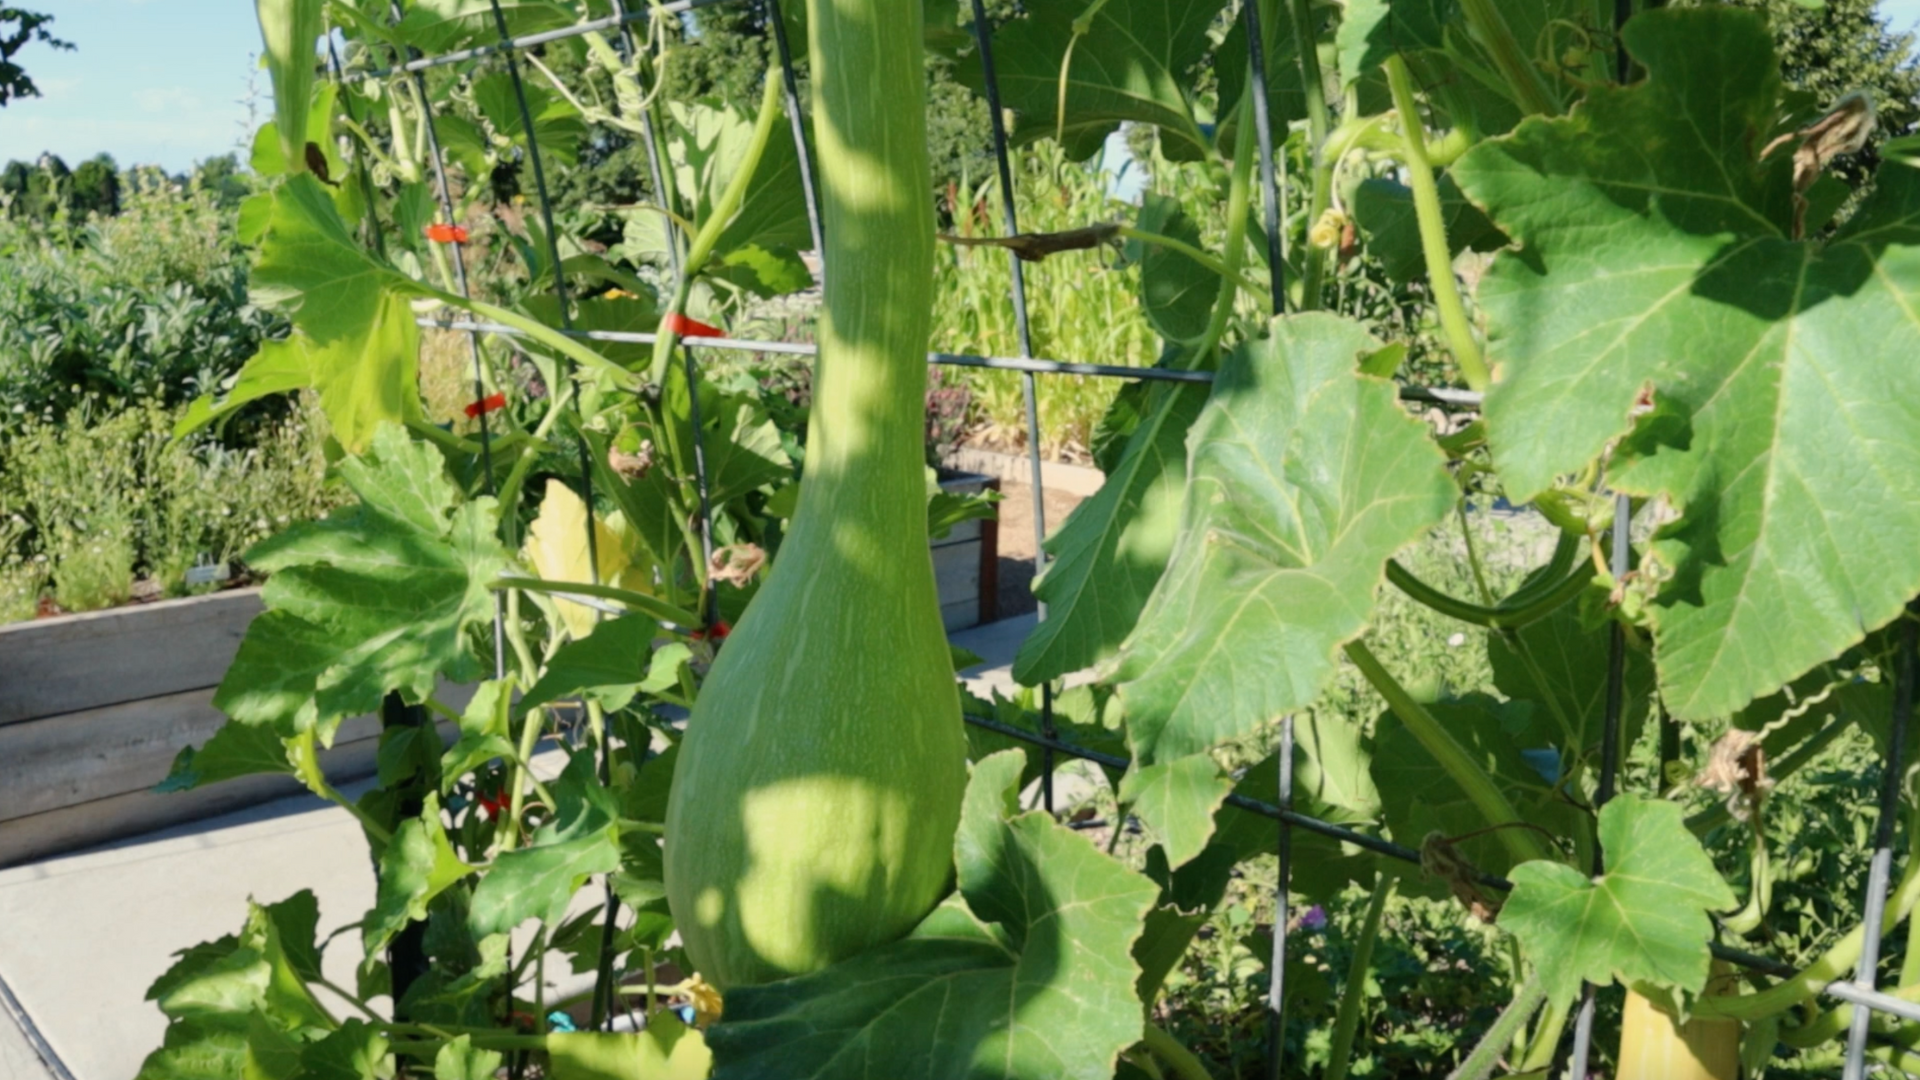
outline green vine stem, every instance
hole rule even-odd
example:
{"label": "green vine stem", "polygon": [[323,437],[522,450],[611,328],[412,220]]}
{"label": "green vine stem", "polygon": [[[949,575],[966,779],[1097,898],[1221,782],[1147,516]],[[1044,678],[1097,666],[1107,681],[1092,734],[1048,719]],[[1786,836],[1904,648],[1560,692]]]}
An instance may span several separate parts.
{"label": "green vine stem", "polygon": [[[1325,94],[1325,84],[1319,61],[1312,0],[1292,0],[1290,6],[1297,53],[1302,73],[1309,137],[1312,148],[1312,187],[1307,222],[1309,231],[1331,205],[1334,161],[1328,155],[1330,116]],[[1309,243],[1304,251],[1300,309],[1308,311],[1320,309],[1327,250]]]}
{"label": "green vine stem", "polygon": [[699,616],[650,595],[613,586],[576,582],[557,582],[539,578],[504,576],[489,582],[488,588],[495,590],[518,589],[555,596],[585,596],[615,601],[662,621],[686,628],[695,628],[704,624]]}
{"label": "green vine stem", "polygon": [[1545,617],[1579,595],[1595,575],[1596,569],[1589,563],[1584,563],[1543,595],[1519,606],[1511,606],[1505,601],[1490,607],[1461,600],[1426,584],[1396,559],[1387,562],[1387,579],[1409,597],[1438,612],[1456,619],[1492,629],[1519,629]]}
{"label": "green vine stem", "polygon": [[[1821,1014],[1813,1020],[1798,1027],[1781,1029],[1777,1037],[1783,1044],[1797,1048],[1812,1048],[1835,1038],[1848,1031],[1855,1005],[1843,1004]],[[1902,985],[1882,992],[1906,1001],[1920,1003],[1920,985]]]}
{"label": "green vine stem", "polygon": [[1521,986],[1511,1002],[1490,1027],[1466,1059],[1448,1076],[1448,1080],[1486,1080],[1490,1075],[1517,1034],[1540,1006],[1546,995],[1546,982],[1537,969]]}
{"label": "green vine stem", "polygon": [[1148,1021],[1144,1028],[1142,1043],[1159,1061],[1167,1065],[1182,1080],[1212,1080],[1211,1075],[1200,1060],[1187,1048],[1176,1040],[1162,1028]]}
{"label": "green vine stem", "polygon": [[[1694,1015],[1712,1018],[1730,1018],[1749,1022],[1775,1015],[1814,998],[1830,983],[1848,977],[1855,967],[1864,943],[1864,925],[1856,925],[1824,954],[1794,977],[1759,992],[1734,996],[1714,996],[1702,998],[1695,1004]],[[1920,895],[1920,862],[1909,858],[1901,879],[1889,900],[1882,922],[1882,935],[1888,934],[1907,918]]]}
{"label": "green vine stem", "polygon": [[1226,262],[1195,246],[1170,236],[1144,231],[1127,225],[1118,225],[1117,236],[1173,251],[1190,259],[1223,278],[1230,279],[1239,289],[1265,301],[1267,295],[1266,291],[1258,287],[1239,272],[1230,272]]}
{"label": "green vine stem", "polygon": [[1565,1027],[1572,1015],[1572,1002],[1548,1001],[1540,1011],[1539,1022],[1515,1072],[1525,1073],[1548,1069],[1559,1047]]}
{"label": "green vine stem", "polygon": [[[1372,686],[1384,697],[1394,714],[1476,806],[1489,825],[1503,825],[1523,820],[1503,793],[1455,737],[1406,691],[1360,639],[1347,643],[1344,650]],[[1553,853],[1532,829],[1502,828],[1497,833],[1515,863],[1554,859]]]}
{"label": "green vine stem", "polygon": [[377,846],[383,848],[392,839],[389,830],[353,801],[347,798],[329,783],[318,761],[316,735],[310,727],[295,736],[283,740],[296,775],[308,789],[318,796],[339,806],[351,814]]}
{"label": "green vine stem", "polygon": [[1365,983],[1372,966],[1373,948],[1379,935],[1383,913],[1397,886],[1397,877],[1387,874],[1378,874],[1370,895],[1359,936],[1356,940],[1334,1025],[1327,1064],[1323,1073],[1323,1080],[1346,1080],[1362,1005],[1365,998]]}
{"label": "green vine stem", "polygon": [[743,204],[748,187],[769,142],[777,122],[784,114],[781,79],[777,70],[770,69],[766,77],[762,100],[751,135],[736,170],[693,239],[671,302],[663,313],[649,374],[649,382],[662,384],[679,336],[668,324],[674,316],[683,315],[694,281],[710,257],[720,237]]}
{"label": "green vine stem", "polygon": [[1772,883],[1769,853],[1761,821],[1760,809],[1756,807],[1749,825],[1752,847],[1750,855],[1750,888],[1745,904],[1737,911],[1721,920],[1722,928],[1745,937],[1759,928],[1771,903]]}
{"label": "green vine stem", "polygon": [[1475,38],[1486,47],[1499,71],[1516,96],[1516,101],[1527,114],[1558,115],[1561,111],[1559,102],[1516,38],[1494,0],[1461,0],[1461,8]]}
{"label": "green vine stem", "polygon": [[1192,363],[1207,363],[1225,331],[1233,313],[1238,296],[1236,284],[1244,258],[1246,225],[1251,205],[1253,163],[1256,155],[1255,133],[1251,122],[1253,85],[1249,80],[1238,106],[1241,118],[1236,135],[1235,151],[1229,176],[1228,225],[1225,243],[1221,286],[1203,338],[1191,357]]}
{"label": "green vine stem", "polygon": [[[1902,964],[1898,985],[1903,986],[1920,986],[1920,932],[1915,931],[1920,921],[1908,923],[1907,932],[1906,951]],[[1909,864],[1920,857],[1920,805],[1909,806],[1908,816]]]}
{"label": "green vine stem", "polygon": [[1489,383],[1488,370],[1452,270],[1452,262],[1438,187],[1427,155],[1421,115],[1414,95],[1411,78],[1404,59],[1395,54],[1386,59],[1385,68],[1394,103],[1400,118],[1409,184],[1412,190],[1422,250],[1442,327],[1469,388],[1484,393]]}

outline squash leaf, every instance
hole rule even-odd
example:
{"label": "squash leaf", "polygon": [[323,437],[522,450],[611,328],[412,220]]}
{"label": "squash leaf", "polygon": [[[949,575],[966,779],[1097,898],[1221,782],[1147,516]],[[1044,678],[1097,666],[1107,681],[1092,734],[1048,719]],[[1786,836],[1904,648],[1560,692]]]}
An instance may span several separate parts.
{"label": "squash leaf", "polygon": [[[461,48],[499,43],[500,35],[491,0],[412,0],[399,24],[392,28],[392,35],[402,43],[413,46],[428,55]],[[511,35],[518,36],[566,26],[575,20],[566,5],[547,0],[500,0],[499,6]]]}
{"label": "squash leaf", "polygon": [[1031,686],[1075,672],[1106,658],[1132,629],[1153,588],[1165,570],[1177,530],[1180,499],[1185,480],[1186,433],[1208,398],[1204,385],[1166,384],[1152,388],[1148,413],[1131,435],[1121,458],[1097,493],[1075,509],[1044,545],[1052,559],[1032,587],[1036,597],[1049,605],[1048,614],[1021,644],[1013,665],[1014,678]]}
{"label": "squash leaf", "polygon": [[1130,771],[1120,785],[1118,796],[1122,803],[1128,803],[1159,844],[1171,866],[1178,867],[1200,854],[1214,830],[1214,815],[1234,786],[1208,755],[1196,754]]}
{"label": "squash leaf", "polygon": [[476,1048],[471,1045],[471,1036],[463,1034],[442,1045],[434,1057],[434,1080],[494,1080],[505,1060],[499,1051]]}
{"label": "squash leaf", "polygon": [[1332,671],[1334,650],[1364,630],[1388,558],[1446,516],[1458,492],[1421,425],[1399,407],[1392,384],[1357,372],[1356,357],[1378,347],[1357,324],[1322,313],[1276,319],[1271,337],[1242,345],[1225,359],[1206,406],[1189,435],[1188,479],[1180,533],[1165,572],[1109,672],[1125,703],[1135,761],[1148,765],[1199,752],[1315,699]]}
{"label": "squash leaf", "polygon": [[577,753],[550,787],[559,805],[555,818],[532,833],[529,846],[500,854],[474,891],[467,922],[476,939],[510,931],[527,919],[538,917],[551,927],[559,924],[572,897],[589,875],[617,870],[621,862],[617,814],[611,791],[598,782],[591,753]]}
{"label": "squash leaf", "polygon": [[[1188,71],[1204,57],[1210,44],[1208,30],[1224,4],[1219,0],[1110,0],[1101,6],[1054,0],[1028,5],[1026,18],[1011,21],[995,30],[993,52],[1002,103],[1017,114],[1012,141],[1024,143],[1051,136],[1061,127],[1066,150],[1076,161],[1090,157],[1122,122],[1157,125],[1168,138],[1186,143],[1189,153],[1205,150],[1209,142],[1196,123],[1185,87]],[[971,52],[956,65],[955,77],[978,93],[985,93],[979,54]],[[1067,70],[1064,125],[1060,124],[1060,91],[1063,63]],[[1075,40],[1074,22],[1092,11],[1087,33]]]}
{"label": "squash leaf", "polygon": [[1781,85],[1765,22],[1755,13],[1714,8],[1646,12],[1626,26],[1625,42],[1650,76],[1630,88],[1597,88],[1571,117],[1526,122],[1509,138],[1482,144],[1454,166],[1455,179],[1521,247],[1500,257],[1480,288],[1496,382],[1487,401],[1488,436],[1513,500],[1527,500],[1625,435],[1610,480],[1620,490],[1667,499],[1681,514],[1657,533],[1644,569],[1661,585],[1649,612],[1662,697],[1681,719],[1726,716],[1891,621],[1920,584],[1920,410],[1920,318],[1920,171],[1889,166],[1851,220],[1826,242],[1794,240],[1790,154],[1754,161],[1772,133]]}
{"label": "squash leaf", "polygon": [[[1187,255],[1158,244],[1131,239],[1124,245],[1127,260],[1140,265],[1141,308],[1155,331],[1171,341],[1198,342],[1206,331],[1220,288],[1221,275]],[[1140,231],[1166,236],[1205,250],[1200,231],[1176,198],[1145,192],[1136,221]]]}
{"label": "squash leaf", "polygon": [[[589,513],[583,500],[567,484],[550,478],[537,515],[529,527],[525,555],[539,576],[548,581],[582,583],[593,582],[651,593],[650,575],[629,573],[633,565],[622,537],[596,515],[592,516],[594,551],[590,556],[587,535]],[[593,633],[599,618],[594,609],[574,601],[557,598],[554,602],[569,636],[577,642]]]}
{"label": "squash leaf", "polygon": [[176,426],[176,435],[198,429],[259,398],[302,388],[316,390],[335,436],[351,453],[364,450],[381,423],[423,419],[417,387],[418,330],[409,300],[432,292],[356,244],[325,188],[308,173],[291,176],[273,192],[259,258],[251,277],[253,300],[289,313],[295,330],[287,339],[268,342],[245,364],[217,406],[209,395],[196,400]]}
{"label": "squash leaf", "polygon": [[438,795],[429,792],[421,813],[400,823],[379,860],[376,901],[361,927],[367,957],[376,959],[392,939],[410,923],[427,918],[427,905],[438,895],[476,869],[462,862],[453,850],[442,823]]}
{"label": "squash leaf", "polygon": [[[523,80],[522,85],[538,148],[545,162],[571,166],[577,162],[579,147],[585,140],[587,128],[578,111],[560,95],[537,83]],[[472,90],[474,102],[496,133],[524,147],[527,143],[524,123],[510,73],[497,71],[476,81]]]}
{"label": "squash leaf", "polygon": [[[1369,179],[1360,183],[1353,200],[1353,217],[1366,235],[1367,250],[1381,261],[1383,272],[1397,284],[1425,276],[1426,269],[1410,187],[1385,179]],[[1466,250],[1493,252],[1506,244],[1506,239],[1487,217],[1466,199],[1450,176],[1441,175],[1438,185],[1450,254],[1455,255]]]}
{"label": "squash leaf", "polygon": [[493,601],[488,585],[508,563],[494,533],[495,504],[487,497],[458,506],[438,453],[430,446],[410,442],[402,428],[382,427],[367,455],[343,459],[337,471],[361,501],[323,521],[298,524],[249,551],[248,564],[274,574],[263,592],[267,610],[253,622],[213,701],[237,723],[271,726],[284,737],[312,729],[327,743],[340,719],[376,710],[387,692],[396,690],[413,703],[432,693],[438,675],[465,682],[480,674],[467,631],[492,617]]}
{"label": "squash leaf", "polygon": [[[1516,738],[1512,729],[1515,713],[1527,718],[1539,711],[1532,702],[1502,702],[1476,693],[1458,700],[1435,702],[1426,707],[1499,788],[1528,825],[1539,827],[1556,836],[1578,836],[1580,811],[1554,794],[1551,783],[1531,765],[1523,751],[1541,747],[1534,739]],[[1371,770],[1385,819],[1395,841],[1417,849],[1432,831],[1454,839],[1483,831],[1490,823],[1472,801],[1390,710],[1377,719]],[[1485,833],[1457,841],[1456,852],[1480,871],[1503,876],[1513,867],[1508,850],[1496,833]],[[1409,892],[1435,896],[1448,895],[1444,883],[1429,880],[1424,886],[1410,875],[1405,884]]]}
{"label": "squash leaf", "polygon": [[1016,812],[1023,756],[1003,751],[976,764],[955,845],[959,889],[904,940],[873,949],[815,974],[728,992],[723,1020],[708,1033],[717,1079],[786,1080],[864,1075],[909,1080],[953,1080],[988,1075],[1016,1080],[1110,1080],[1118,1054],[1141,1037],[1140,1005],[1133,995],[1138,969],[1129,952],[1157,888],[1041,812]]}
{"label": "squash leaf", "polygon": [[1564,864],[1536,861],[1516,866],[1511,875],[1514,888],[1498,916],[1498,925],[1514,935],[1548,982],[1547,993],[1553,1002],[1570,1002],[1585,980],[1603,986],[1617,979],[1627,985],[1642,983],[1699,993],[1706,983],[1710,968],[1711,911],[1732,909],[1738,902],[1686,825],[1679,804],[1622,794],[1605,805],[1599,813],[1598,833],[1608,870],[1596,879]]}

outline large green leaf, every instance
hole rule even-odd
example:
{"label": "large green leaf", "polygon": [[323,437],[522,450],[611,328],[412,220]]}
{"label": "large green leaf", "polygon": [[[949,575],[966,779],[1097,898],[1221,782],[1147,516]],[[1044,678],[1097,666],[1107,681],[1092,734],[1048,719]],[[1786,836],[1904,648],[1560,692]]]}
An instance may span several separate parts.
{"label": "large green leaf", "polygon": [[1358,325],[1329,315],[1311,314],[1275,319],[1270,337],[1244,344],[1227,358],[1189,438],[1188,480],[1181,527],[1168,567],[1114,665],[1111,678],[1120,685],[1136,760],[1147,765],[1198,752],[1312,701],[1333,669],[1333,652],[1365,629],[1388,558],[1446,516],[1458,493],[1424,427],[1401,410],[1391,383],[1358,373],[1355,360],[1378,346]]}
{"label": "large green leaf", "polygon": [[297,525],[249,551],[249,565],[273,574],[263,594],[268,610],[253,622],[213,701],[238,723],[272,726],[284,736],[314,727],[326,741],[341,718],[375,710],[387,692],[396,690],[415,703],[432,694],[438,674],[462,682],[480,674],[467,629],[492,617],[493,603],[488,586],[507,562],[494,534],[494,503],[485,498],[455,507],[456,493],[445,477],[441,457],[431,446],[410,442],[402,428],[382,427],[367,454],[342,460],[337,471],[361,501],[323,521]]}
{"label": "large green leaf", "polygon": [[[1599,744],[1604,721],[1609,661],[1608,630],[1585,627],[1574,604],[1565,605],[1546,617],[1508,634],[1488,636],[1488,654],[1497,690],[1509,698],[1530,703],[1534,707],[1524,723],[1511,716],[1507,722],[1508,735],[1532,737],[1525,747],[1553,746],[1579,753]],[[1628,647],[1625,656],[1621,726],[1623,744],[1632,746],[1652,706],[1653,666],[1643,650]]]}
{"label": "large green leaf", "polygon": [[294,175],[274,191],[260,254],[250,280],[255,301],[288,312],[295,332],[284,340],[269,341],[245,365],[217,407],[209,396],[196,400],[177,426],[183,432],[203,426],[258,398],[302,388],[316,390],[335,437],[352,452],[364,449],[381,423],[422,418],[417,386],[418,329],[408,300],[426,291],[411,279],[357,245],[324,187],[309,173]]}
{"label": "large green leaf", "polygon": [[378,956],[390,940],[410,923],[427,918],[427,907],[433,898],[471,873],[476,869],[461,861],[453,850],[441,820],[438,796],[430,792],[420,815],[401,822],[379,860],[375,905],[362,923],[362,936],[368,958]]}
{"label": "large green leaf", "polygon": [[580,752],[550,787],[560,805],[554,820],[534,832],[529,846],[501,854],[475,889],[469,913],[469,928],[476,938],[510,931],[528,918],[540,918],[547,926],[559,925],[574,894],[589,875],[617,870],[621,864],[620,833],[611,793],[596,780],[591,753]]}
{"label": "large green leaf", "polygon": [[1049,605],[1048,615],[1022,643],[1013,663],[1013,677],[1029,686],[1054,679],[1101,661],[1127,637],[1166,566],[1177,528],[1181,492],[1185,483],[1186,432],[1208,398],[1205,386],[1193,384],[1161,384],[1151,389],[1147,414],[1128,441],[1123,455],[1098,492],[1074,509],[1061,528],[1044,543],[1052,559],[1032,587],[1036,596]]}
{"label": "large green leaf", "polygon": [[[1220,289],[1220,275],[1187,255],[1160,245],[1130,239],[1126,245],[1127,258],[1141,267],[1141,308],[1155,330],[1170,341],[1197,343],[1205,334]],[[1144,194],[1136,223],[1140,231],[1166,236],[1197,248],[1203,247],[1200,231],[1175,198],[1150,192]]]}
{"label": "large green leaf", "polygon": [[[1850,222],[1828,242],[1792,240],[1791,154],[1754,161],[1772,133],[1781,85],[1767,29],[1758,14],[1710,8],[1648,12],[1627,25],[1625,42],[1650,75],[1632,88],[1597,88],[1569,118],[1527,121],[1512,137],[1483,144],[1454,166],[1455,179],[1521,247],[1499,259],[1480,288],[1496,381],[1486,405],[1491,444],[1512,498],[1529,499],[1624,435],[1610,482],[1624,491],[1665,497],[1681,516],[1659,531],[1643,569],[1662,585],[1650,611],[1662,696],[1677,717],[1725,716],[1847,647],[1895,616],[1920,579],[1920,379],[1920,316],[1920,171],[1890,166]],[[1636,423],[1630,419],[1645,394],[1653,407]]]}
{"label": "large green leaf", "polygon": [[1041,812],[1017,813],[1022,755],[1003,751],[975,765],[956,842],[959,890],[906,939],[868,951],[816,974],[728,992],[724,1020],[709,1032],[717,1080],[883,1076],[893,1080],[949,1080],[989,1076],[1011,1080],[1110,1080],[1118,1054],[1141,1036],[1141,1013],[1133,989],[1138,969],[1128,954],[1157,889]]}
{"label": "large green leaf", "polygon": [[1199,855],[1215,829],[1214,815],[1232,789],[1234,781],[1222,775],[1216,763],[1208,755],[1196,754],[1130,771],[1123,780],[1117,795],[1120,801],[1129,805],[1163,850],[1170,866],[1178,867]]}
{"label": "large green leaf", "polygon": [[1563,864],[1540,861],[1524,863],[1512,871],[1513,890],[1500,913],[1497,924],[1515,936],[1546,982],[1550,1000],[1565,1003],[1577,994],[1583,980],[1605,986],[1614,980],[1700,992],[1709,974],[1709,944],[1714,930],[1708,913],[1732,908],[1738,902],[1686,825],[1679,804],[1623,794],[1601,808],[1598,830],[1608,869],[1597,879]]}
{"label": "large green leaf", "polygon": [[204,745],[183,747],[177,754],[168,774],[153,790],[160,792],[188,791],[203,785],[250,775],[277,773],[294,775],[295,766],[282,737],[274,727],[224,724]]}
{"label": "large green leaf", "polygon": [[527,709],[566,697],[582,694],[614,712],[626,706],[643,683],[649,679],[654,639],[664,634],[657,619],[644,615],[630,615],[600,623],[588,637],[568,642],[555,652],[540,680],[529,691],[520,704]]}
{"label": "large green leaf", "polygon": [[[1012,139],[1023,143],[1062,132],[1070,156],[1083,159],[1098,151],[1104,139],[1123,122],[1151,123],[1192,150],[1204,150],[1209,142],[1197,127],[1185,87],[1190,84],[1189,71],[1208,52],[1208,30],[1223,6],[1222,0],[1111,0],[1100,6],[1076,0],[1044,0],[1026,5],[1026,17],[1006,23],[994,33],[993,52],[1002,103],[1017,114]],[[985,92],[978,53],[963,58],[955,68],[956,77],[977,92]],[[1075,40],[1074,22],[1093,11],[1086,34]],[[1059,106],[1063,64],[1067,67],[1064,124]]]}
{"label": "large green leaf", "polygon": [[[577,161],[579,148],[585,140],[587,128],[578,111],[563,97],[541,85],[522,79],[521,88],[532,123],[535,138],[545,166],[549,168],[555,163],[571,166]],[[476,80],[472,90],[474,102],[497,134],[526,147],[525,124],[511,74],[499,71]]]}
{"label": "large green leaf", "polygon": [[[1353,200],[1353,217],[1367,236],[1367,250],[1381,261],[1383,271],[1395,283],[1404,283],[1427,273],[1410,188],[1392,180],[1372,179],[1361,182]],[[1456,255],[1465,250],[1492,252],[1505,245],[1506,239],[1484,214],[1467,200],[1450,177],[1442,176],[1438,184],[1450,253]]]}
{"label": "large green leaf", "polygon": [[[1535,710],[1530,702],[1501,702],[1477,693],[1461,700],[1431,703],[1427,709],[1489,777],[1522,817],[1520,823],[1491,822],[1391,711],[1378,717],[1371,768],[1387,823],[1396,842],[1418,849],[1432,832],[1452,840],[1483,832],[1491,826],[1538,828],[1561,838],[1579,835],[1581,811],[1557,796],[1551,783],[1521,753],[1540,745],[1514,736],[1514,713],[1528,719]],[[1512,866],[1510,852],[1497,833],[1487,833],[1456,841],[1454,852],[1483,872],[1504,876]],[[1426,883],[1429,895],[1447,895],[1443,882]],[[1408,888],[1421,891],[1411,880]]]}
{"label": "large green leaf", "polygon": [[[718,235],[710,263],[700,270],[766,296],[795,291],[812,285],[812,276],[797,253],[813,246],[797,150],[784,125],[770,134],[749,179],[744,199]],[[669,103],[671,157],[677,193],[692,204],[694,221],[704,226],[712,216],[713,208],[745,160],[756,128],[753,119],[731,109],[703,102]],[[623,248],[631,256],[666,258],[668,238],[665,218],[655,210],[641,209],[627,216]]]}
{"label": "large green leaf", "polygon": [[1340,77],[1343,83],[1352,83],[1395,54],[1444,48],[1444,31],[1455,10],[1455,0],[1348,0],[1336,36]]}
{"label": "large green leaf", "polygon": [[[460,48],[498,43],[501,35],[495,17],[493,0],[412,0],[407,6],[406,14],[392,32],[397,39],[428,54],[445,52]],[[506,21],[509,34],[517,36],[565,26],[574,21],[566,5],[548,0],[499,0],[499,8]]]}

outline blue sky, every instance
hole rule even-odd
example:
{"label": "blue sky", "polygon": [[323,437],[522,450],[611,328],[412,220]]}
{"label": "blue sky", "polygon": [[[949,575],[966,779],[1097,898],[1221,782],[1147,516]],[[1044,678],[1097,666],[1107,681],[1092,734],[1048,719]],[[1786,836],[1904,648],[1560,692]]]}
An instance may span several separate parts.
{"label": "blue sky", "polygon": [[[72,164],[105,150],[123,164],[154,163],[176,172],[196,161],[235,149],[251,129],[248,97],[261,120],[269,109],[266,76],[254,67],[260,45],[250,3],[245,0],[41,0],[24,6],[54,12],[56,33],[79,46],[69,54],[32,46],[19,57],[40,86],[45,98],[15,101],[0,111],[0,159],[31,159],[49,148]],[[1897,29],[1920,27],[1920,0],[1881,0],[1881,10]]]}

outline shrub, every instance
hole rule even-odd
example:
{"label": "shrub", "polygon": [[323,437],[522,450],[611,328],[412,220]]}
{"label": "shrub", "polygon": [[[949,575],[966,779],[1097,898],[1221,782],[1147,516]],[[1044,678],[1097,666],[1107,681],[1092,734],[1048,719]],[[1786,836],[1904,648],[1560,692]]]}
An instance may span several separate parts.
{"label": "shrub", "polygon": [[262,429],[254,446],[236,450],[209,440],[186,443],[171,440],[175,412],[150,402],[119,409],[90,397],[56,421],[28,415],[0,445],[0,619],[30,618],[43,591],[63,610],[84,610],[122,603],[132,595],[135,578],[147,577],[166,595],[184,593],[186,571],[197,563],[226,564],[238,561],[247,547],[295,521],[321,517],[339,500],[325,485],[324,434],[314,426],[319,414],[302,413]]}

